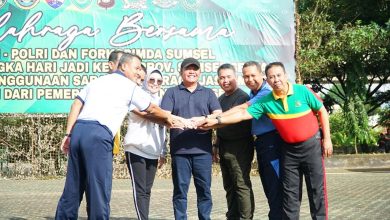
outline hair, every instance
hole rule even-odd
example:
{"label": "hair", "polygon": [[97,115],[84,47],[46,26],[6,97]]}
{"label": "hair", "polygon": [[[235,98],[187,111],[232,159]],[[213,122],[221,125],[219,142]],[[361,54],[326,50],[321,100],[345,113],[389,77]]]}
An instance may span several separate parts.
{"label": "hair", "polygon": [[143,64],[141,64],[141,66],[142,70],[146,73],[145,74],[147,73],[147,69],[145,65]]}
{"label": "hair", "polygon": [[256,67],[260,74],[261,72],[262,74],[261,67],[261,66],[258,62],[254,61],[247,61],[249,62],[245,62],[242,68],[244,69],[245,68],[251,66],[256,66]]}
{"label": "hair", "polygon": [[120,59],[118,64],[118,68],[122,67],[125,63],[132,61],[133,59],[137,59],[141,61],[143,60],[138,56],[138,55],[130,53],[124,52]]}
{"label": "hair", "polygon": [[236,71],[234,66],[228,63],[224,63],[226,64],[222,64],[217,70],[218,77],[220,75],[220,71],[224,69],[229,69],[233,71],[235,75],[236,73]]}
{"label": "hair", "polygon": [[271,62],[273,63],[269,63],[265,68],[265,73],[267,77],[269,69],[271,69],[273,67],[280,66],[283,70],[285,74],[285,71],[286,73],[285,68],[282,62]]}
{"label": "hair", "polygon": [[119,54],[123,54],[124,52],[120,50],[115,50],[111,52],[108,59],[109,62],[117,62],[118,60]]}

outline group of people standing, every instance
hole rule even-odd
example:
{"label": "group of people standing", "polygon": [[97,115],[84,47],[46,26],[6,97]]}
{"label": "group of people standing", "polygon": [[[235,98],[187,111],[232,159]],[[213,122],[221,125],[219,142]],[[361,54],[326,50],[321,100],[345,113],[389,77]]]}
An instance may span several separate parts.
{"label": "group of people standing", "polygon": [[[223,185],[226,192],[227,207],[226,218],[230,220],[237,219],[254,219],[255,204],[250,175],[252,161],[256,150],[259,173],[270,210],[268,215],[270,219],[299,219],[299,210],[302,193],[302,181],[305,177],[310,203],[310,210],[313,219],[327,219],[327,205],[325,175],[323,158],[332,154],[328,115],[320,100],[306,87],[289,83],[283,64],[278,62],[268,64],[265,70],[267,82],[264,78],[259,63],[251,61],[245,63],[242,70],[244,82],[250,90],[249,95],[238,87],[236,71],[231,64],[222,64],[218,70],[218,83],[225,93],[218,98],[212,90],[197,83],[201,73],[199,61],[193,58],[187,58],[182,61],[179,71],[182,79],[180,84],[167,89],[162,98],[157,95],[163,82],[162,72],[156,69],[149,71],[142,68],[141,58],[136,55],[120,51],[113,51],[109,58],[110,73],[91,82],[81,91],[72,104],[68,118],[65,137],[62,142],[61,149],[68,154],[68,167],[64,191],[57,206],[56,219],[77,219],[79,206],[85,192],[86,196],[88,219],[109,219],[112,182],[112,152],[115,134],[119,131],[121,124],[127,113],[129,122],[123,144],[133,189],[134,204],[138,219],[148,219],[151,190],[157,169],[164,164],[167,151],[166,128],[169,128],[169,143],[171,158],[173,193],[172,199],[175,219],[187,219],[187,195],[192,176],[197,195],[198,219],[210,219],[212,207],[211,182],[213,160],[219,160],[223,178]],[[217,128],[216,143],[212,142],[212,128]]]}

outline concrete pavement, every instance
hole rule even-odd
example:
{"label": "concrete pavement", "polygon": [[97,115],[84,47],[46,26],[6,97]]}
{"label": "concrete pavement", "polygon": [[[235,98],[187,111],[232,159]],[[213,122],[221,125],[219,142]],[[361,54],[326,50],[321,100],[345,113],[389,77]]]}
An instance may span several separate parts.
{"label": "concrete pavement", "polygon": [[[363,219],[372,220],[390,219],[390,168],[384,168],[372,169],[327,169],[327,179],[329,207],[329,219],[340,220],[348,219],[355,220]],[[20,220],[27,219],[53,219],[57,203],[64,187],[64,179],[50,180],[14,180],[0,179],[0,219]],[[134,211],[130,181],[126,179],[118,179],[113,181],[113,186],[111,208],[111,219],[137,219]],[[172,202],[171,203],[172,188],[171,179],[156,179],[152,193],[150,216],[150,220],[168,220],[173,219]],[[226,209],[225,192],[222,185],[222,177],[213,177],[212,190],[213,202],[212,219],[224,219]],[[252,176],[252,180],[256,203],[255,219],[267,219],[268,208],[262,188],[259,176]],[[188,207],[189,219],[197,219],[196,196],[193,183],[190,188],[188,200]],[[306,191],[304,191],[301,209],[301,219],[310,219],[310,215]],[[86,219],[85,203],[83,200],[79,213],[80,219]]]}

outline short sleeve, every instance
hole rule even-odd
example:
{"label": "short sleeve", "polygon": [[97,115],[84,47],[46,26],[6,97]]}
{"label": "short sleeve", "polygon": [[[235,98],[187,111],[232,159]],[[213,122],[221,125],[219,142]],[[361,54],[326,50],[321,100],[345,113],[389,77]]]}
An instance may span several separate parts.
{"label": "short sleeve", "polygon": [[129,112],[133,111],[134,109],[138,109],[137,108],[134,104],[130,104],[129,108]]}
{"label": "short sleeve", "polygon": [[149,106],[151,102],[151,98],[149,94],[143,90],[138,86],[134,86],[136,87],[134,88],[130,103],[130,107],[133,105],[141,111],[142,111],[146,110]]}
{"label": "short sleeve", "polygon": [[89,83],[87,86],[80,90],[79,94],[75,97],[78,99],[83,103],[85,103],[89,89]]}
{"label": "short sleeve", "polygon": [[161,108],[170,112],[174,111],[173,110],[174,101],[173,96],[173,89],[168,89],[164,95],[163,96],[161,103]]}
{"label": "short sleeve", "polygon": [[258,119],[264,114],[264,109],[262,103],[258,102],[255,103],[251,105],[247,108],[247,111],[253,118]]}
{"label": "short sleeve", "polygon": [[253,97],[249,100],[250,105],[251,105],[255,103],[261,98],[267,95],[273,91],[267,86],[266,87],[262,89]]}
{"label": "short sleeve", "polygon": [[315,96],[307,87],[304,87],[305,94],[309,107],[315,111],[319,111],[323,105],[323,104],[320,99]]}
{"label": "short sleeve", "polygon": [[210,111],[211,113],[216,110],[222,110],[222,109],[219,102],[217,97],[214,92],[210,89],[209,92],[209,98],[210,96],[209,101]]}

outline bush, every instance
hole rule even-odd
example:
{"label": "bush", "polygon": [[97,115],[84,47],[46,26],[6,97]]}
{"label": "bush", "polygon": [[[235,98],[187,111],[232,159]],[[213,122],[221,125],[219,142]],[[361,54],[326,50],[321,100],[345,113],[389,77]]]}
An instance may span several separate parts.
{"label": "bush", "polygon": [[[375,152],[377,149],[377,141],[379,137],[379,132],[371,128],[369,130],[365,135],[365,139],[359,144],[356,139],[352,134],[355,132],[351,131],[352,127],[346,119],[342,111],[338,111],[330,115],[331,138],[334,148],[335,153],[356,153],[360,152],[367,153]],[[356,148],[354,147],[356,143]]]}

